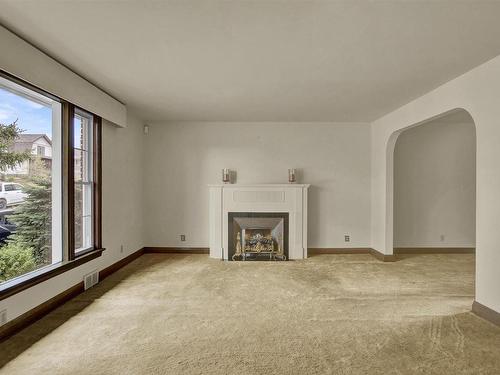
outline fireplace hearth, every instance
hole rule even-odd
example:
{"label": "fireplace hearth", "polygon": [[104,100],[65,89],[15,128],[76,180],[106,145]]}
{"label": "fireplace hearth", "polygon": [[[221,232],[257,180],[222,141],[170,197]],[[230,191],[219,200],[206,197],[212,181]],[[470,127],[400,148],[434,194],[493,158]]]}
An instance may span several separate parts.
{"label": "fireplace hearth", "polygon": [[287,260],[288,256],[288,213],[232,212],[228,212],[228,250],[229,260],[236,261],[283,260]]}

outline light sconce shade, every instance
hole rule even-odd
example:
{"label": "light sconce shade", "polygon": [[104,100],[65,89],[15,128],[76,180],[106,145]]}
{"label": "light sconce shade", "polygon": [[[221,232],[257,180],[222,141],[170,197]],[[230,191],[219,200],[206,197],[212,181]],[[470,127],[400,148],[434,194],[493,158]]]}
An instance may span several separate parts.
{"label": "light sconce shade", "polygon": [[230,170],[226,168],[225,167],[222,171],[222,179],[223,183],[230,183]]}

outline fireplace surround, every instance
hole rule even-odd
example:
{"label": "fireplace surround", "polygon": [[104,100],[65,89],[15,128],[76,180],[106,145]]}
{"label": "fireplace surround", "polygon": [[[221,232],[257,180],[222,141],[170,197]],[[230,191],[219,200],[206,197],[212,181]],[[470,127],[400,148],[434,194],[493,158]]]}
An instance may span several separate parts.
{"label": "fireplace surround", "polygon": [[[307,201],[309,184],[219,184],[217,185],[209,185],[209,219],[210,257],[225,260],[231,260],[236,252],[236,232],[230,232],[230,224],[235,216],[248,215],[247,218],[253,217],[257,214],[264,214],[262,219],[271,218],[273,214],[287,216],[286,224],[288,233],[283,235],[283,247],[278,250],[278,243],[269,231],[261,231],[259,236],[254,236],[252,240],[256,247],[258,243],[261,248],[251,250],[251,255],[245,254],[245,260],[249,260],[254,258],[283,259],[297,260],[307,258]],[[240,230],[241,247],[244,251],[244,241],[243,234]],[[272,241],[274,254],[270,254],[270,245]],[[250,231],[247,233],[257,235],[257,231]],[[234,260],[242,260],[241,254]],[[250,227],[248,223],[244,223],[240,225]]]}

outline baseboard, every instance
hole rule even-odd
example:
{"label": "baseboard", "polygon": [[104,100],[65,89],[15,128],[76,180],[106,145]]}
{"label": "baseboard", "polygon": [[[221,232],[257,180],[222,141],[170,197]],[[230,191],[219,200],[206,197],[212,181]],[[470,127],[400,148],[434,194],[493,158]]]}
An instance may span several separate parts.
{"label": "baseboard", "polygon": [[402,247],[404,248],[394,248],[394,254],[475,254],[475,248],[457,247]]}
{"label": "baseboard", "polygon": [[103,280],[104,279],[129,263],[141,256],[144,252],[144,248],[142,248],[138,250],[115,263],[107,267],[100,271],[99,272],[99,280]]}
{"label": "baseboard", "polygon": [[396,260],[396,258],[394,254],[389,255],[385,254],[382,253],[377,250],[370,248],[370,255],[371,253],[374,257],[383,262],[395,262]]}
{"label": "baseboard", "polygon": [[331,254],[369,254],[370,252],[370,248],[308,248],[308,255]]}
{"label": "baseboard", "polygon": [[472,307],[472,312],[478,316],[498,326],[500,326],[500,312],[498,312],[487,307],[476,301],[474,301]]}
{"label": "baseboard", "polygon": [[144,249],[144,253],[177,253],[198,254],[209,254],[209,248],[199,247],[145,247]]}
{"label": "baseboard", "polygon": [[372,248],[308,248],[308,255],[312,255],[312,256],[320,254],[370,254],[379,260],[385,262],[392,262],[396,261],[395,255],[387,255],[380,252]]}
{"label": "baseboard", "polygon": [[[0,342],[4,341],[8,338],[40,319],[47,314],[84,291],[84,283],[82,281],[39,305],[23,314],[17,317],[0,327]],[[100,281],[105,278],[143,254],[144,249],[140,249],[132,254],[109,266],[99,272]]]}
{"label": "baseboard", "polygon": [[25,313],[17,317],[0,327],[0,342],[1,342],[38,320],[56,308],[84,291],[84,286],[83,281],[75,285],[50,299]]}

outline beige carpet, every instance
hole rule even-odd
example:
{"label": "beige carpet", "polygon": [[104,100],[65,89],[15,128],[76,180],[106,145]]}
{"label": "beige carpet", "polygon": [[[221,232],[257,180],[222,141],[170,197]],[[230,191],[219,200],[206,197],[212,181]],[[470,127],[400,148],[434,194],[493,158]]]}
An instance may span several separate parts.
{"label": "beige carpet", "polygon": [[405,256],[395,263],[382,263],[367,255],[323,255],[296,262],[221,262],[202,255],[173,255],[151,254],[142,257],[1,345],[0,374],[331,374],[500,374],[500,329],[468,312],[473,301],[474,259],[472,255],[433,255]]}

